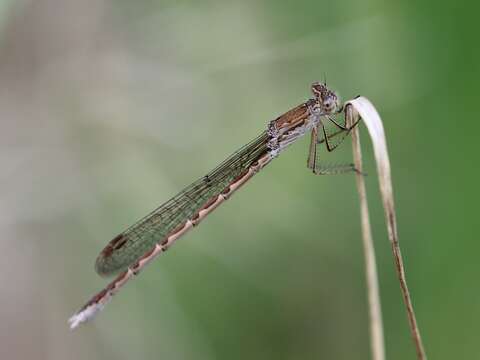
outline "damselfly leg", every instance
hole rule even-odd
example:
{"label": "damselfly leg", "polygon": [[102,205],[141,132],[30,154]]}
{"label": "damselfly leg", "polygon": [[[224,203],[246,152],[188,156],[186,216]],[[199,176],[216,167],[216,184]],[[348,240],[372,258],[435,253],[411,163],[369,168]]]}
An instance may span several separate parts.
{"label": "damselfly leg", "polygon": [[324,143],[328,152],[335,150],[345,139],[350,132],[358,123],[358,121],[350,127],[347,127],[346,123],[341,123],[332,115],[328,115],[324,117],[321,117],[318,125],[313,128],[311,132],[311,138],[307,163],[307,167],[313,171],[316,175],[327,175],[340,174],[359,171],[351,164],[331,164],[327,165],[323,164],[319,161],[317,146]]}

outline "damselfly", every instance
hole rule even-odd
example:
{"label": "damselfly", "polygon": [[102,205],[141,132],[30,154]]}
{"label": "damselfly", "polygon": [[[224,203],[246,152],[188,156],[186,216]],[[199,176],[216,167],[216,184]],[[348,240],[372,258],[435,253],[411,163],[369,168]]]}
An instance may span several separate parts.
{"label": "damselfly", "polygon": [[[356,124],[349,127],[343,122],[337,122],[335,115],[342,113],[343,109],[336,94],[327,87],[325,83],[315,83],[311,86],[313,97],[268,123],[267,129],[251,142],[241,148],[210,172],[187,187],[178,194],[111,240],[98,256],[95,265],[96,272],[103,276],[120,273],[109,285],[90,299],[80,310],[69,319],[70,327],[74,328],[93,317],[129,279],[136,275],[155,257],[166,250],[179,238],[196,225],[232,194],[281,153],[286,148],[305,134],[311,131],[311,141],[308,159],[308,166],[315,174],[323,174],[343,172],[355,170],[352,164],[327,168],[320,166],[317,160],[317,145],[324,143],[328,151],[334,150]],[[334,127],[336,131],[328,131],[328,126]]]}

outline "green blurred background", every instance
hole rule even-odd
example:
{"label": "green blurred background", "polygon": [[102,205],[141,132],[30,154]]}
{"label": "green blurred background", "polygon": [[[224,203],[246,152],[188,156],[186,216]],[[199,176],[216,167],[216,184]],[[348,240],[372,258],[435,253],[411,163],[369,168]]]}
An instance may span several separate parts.
{"label": "green blurred background", "polygon": [[[66,319],[107,282],[93,272],[94,257],[113,236],[210,169],[265,128],[266,122],[308,98],[310,82],[324,79],[346,100],[360,93],[374,102],[384,119],[391,157],[401,244],[418,321],[430,359],[479,359],[478,232],[478,107],[479,82],[478,5],[472,2],[404,1],[213,1],[1,0],[0,9],[0,359],[369,359],[368,323],[357,198],[353,176],[314,177],[305,167],[309,139],[300,140],[195,230],[179,242],[124,289],[96,320],[70,333]],[[386,234],[369,141],[364,137],[373,230],[377,253],[388,359],[411,359],[415,357]],[[351,156],[348,144],[325,161],[349,161]]]}

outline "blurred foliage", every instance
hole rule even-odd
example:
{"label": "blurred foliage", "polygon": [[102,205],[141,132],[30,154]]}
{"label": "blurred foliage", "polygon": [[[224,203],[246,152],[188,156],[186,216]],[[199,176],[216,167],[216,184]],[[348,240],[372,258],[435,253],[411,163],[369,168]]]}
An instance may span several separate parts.
{"label": "blurred foliage", "polygon": [[[3,235],[0,244],[0,358],[10,359],[246,359],[369,359],[368,329],[357,199],[353,176],[314,177],[306,168],[308,138],[298,142],[223,206],[124,289],[95,321],[70,334],[65,321],[88,296],[107,282],[92,272],[95,256],[110,238],[210,169],[265,128],[266,122],[308,98],[310,82],[324,78],[345,100],[359,94],[369,97],[382,114],[387,132],[399,218],[399,233],[412,294],[428,355],[432,359],[479,359],[477,343],[480,292],[476,288],[478,251],[476,216],[479,171],[475,159],[478,128],[476,104],[480,74],[476,2],[286,1],[199,1],[5,0],[0,3],[0,225]],[[415,356],[389,249],[373,164],[367,160],[369,195],[379,268],[388,359],[411,359]],[[348,143],[337,153],[325,155],[327,162],[350,161]],[[363,143],[366,159],[372,159],[366,136]]]}

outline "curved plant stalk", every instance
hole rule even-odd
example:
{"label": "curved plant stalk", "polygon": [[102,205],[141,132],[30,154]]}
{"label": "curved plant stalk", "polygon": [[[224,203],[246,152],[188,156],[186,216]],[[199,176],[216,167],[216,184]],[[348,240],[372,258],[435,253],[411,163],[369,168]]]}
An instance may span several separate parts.
{"label": "curved plant stalk", "polygon": [[[358,171],[356,174],[356,182],[359,195],[362,233],[362,240],[365,259],[365,268],[367,292],[369,311],[370,335],[372,358],[374,360],[385,360],[385,352],[384,337],[379,288],[376,261],[369,216],[366,188],[363,174],[363,166],[360,141],[359,127],[355,126],[352,131],[352,143],[353,155],[355,167]],[[346,105],[345,114],[347,126],[350,127],[359,120],[359,116],[353,112],[351,106]]]}
{"label": "curved plant stalk", "polygon": [[[406,280],[404,265],[399,245],[389,160],[384,130],[380,116],[369,100],[363,97],[348,101],[345,105],[345,111],[346,121],[350,124],[354,124],[361,118],[368,129],[372,142],[376,161],[381,195],[385,214],[389,238],[395,263],[395,267],[405,305],[412,337],[416,348],[417,358],[421,360],[427,360]],[[366,269],[368,292],[368,299],[370,311],[370,324],[372,353],[375,360],[383,360],[385,356],[380,304],[377,274],[368,211],[367,197],[363,175],[359,173],[356,177],[361,206],[361,217],[363,241],[366,261]],[[358,127],[354,127],[352,136],[355,167],[362,172],[362,161]]]}

